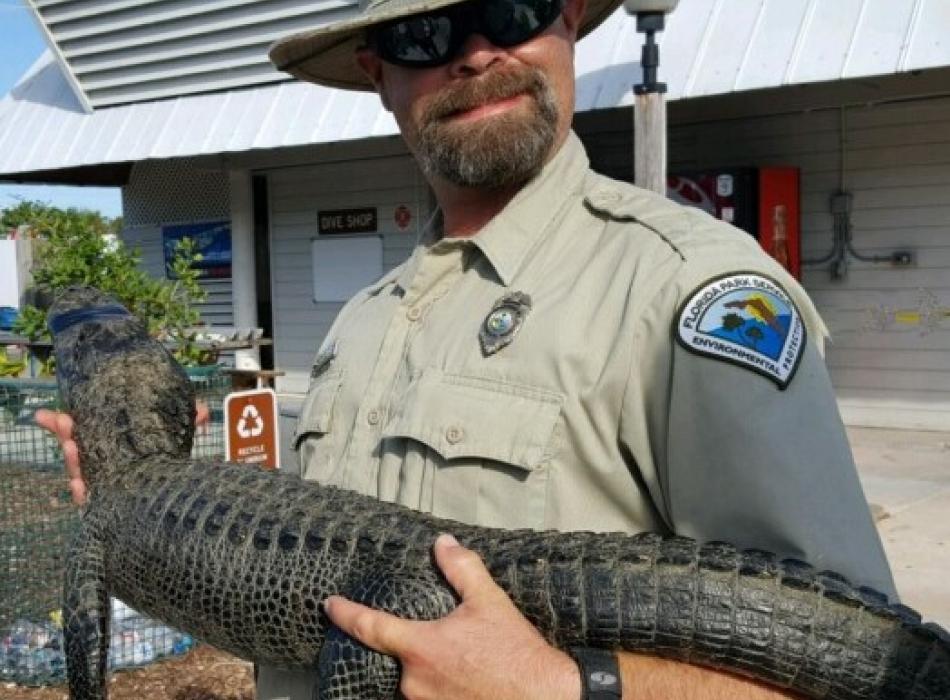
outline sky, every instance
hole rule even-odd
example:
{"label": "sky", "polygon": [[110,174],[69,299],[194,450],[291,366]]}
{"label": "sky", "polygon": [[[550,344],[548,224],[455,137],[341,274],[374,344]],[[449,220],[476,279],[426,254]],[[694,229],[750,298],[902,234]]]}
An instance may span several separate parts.
{"label": "sky", "polygon": [[[24,0],[0,0],[0,96],[5,96],[46,48],[44,39]],[[64,208],[73,207],[97,210],[111,218],[121,214],[121,197],[119,188],[101,188],[85,187],[14,185],[0,183],[0,209],[16,205],[20,198],[40,201]]]}

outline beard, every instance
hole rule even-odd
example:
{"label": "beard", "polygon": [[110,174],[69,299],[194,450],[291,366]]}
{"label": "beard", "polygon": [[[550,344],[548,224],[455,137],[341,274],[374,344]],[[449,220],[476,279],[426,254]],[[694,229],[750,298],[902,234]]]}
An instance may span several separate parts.
{"label": "beard", "polygon": [[[526,182],[538,174],[553,146],[556,137],[559,111],[555,95],[545,75],[538,69],[527,68],[514,71],[493,71],[480,78],[466,80],[446,88],[436,95],[420,115],[417,136],[417,158],[423,171],[430,176],[437,176],[461,187],[497,189]],[[523,94],[528,96],[529,114],[525,117],[520,106],[502,114],[477,120],[473,123],[456,123],[448,118],[457,113]]]}

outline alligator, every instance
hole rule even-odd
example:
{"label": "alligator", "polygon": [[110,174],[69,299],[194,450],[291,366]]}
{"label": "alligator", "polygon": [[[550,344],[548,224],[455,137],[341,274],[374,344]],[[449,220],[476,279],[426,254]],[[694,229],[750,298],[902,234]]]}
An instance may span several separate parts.
{"label": "alligator", "polygon": [[59,385],[65,406],[73,415],[90,495],[69,553],[64,594],[64,628],[70,693],[73,700],[105,700],[110,595],[240,658],[278,667],[316,669],[320,678],[317,700],[380,699],[397,696],[399,662],[361,646],[327,621],[320,602],[335,593],[410,619],[434,619],[449,613],[459,601],[432,561],[431,546],[439,533],[449,532],[482,557],[494,578],[547,640],[558,647],[589,646],[651,654],[741,674],[809,698],[947,700],[950,696],[950,634],[883,595],[798,561],[717,542],[702,543],[676,536],[516,531],[475,527],[436,518],[342,490],[301,481],[294,475],[188,458],[194,430],[194,399],[187,376],[137,319],[106,295],[78,287],[64,293],[50,310]]}

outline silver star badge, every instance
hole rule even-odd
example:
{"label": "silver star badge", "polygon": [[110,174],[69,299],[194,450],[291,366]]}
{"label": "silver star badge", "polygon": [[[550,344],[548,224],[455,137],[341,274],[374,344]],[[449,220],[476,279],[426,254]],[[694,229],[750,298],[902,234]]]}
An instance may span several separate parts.
{"label": "silver star badge", "polygon": [[531,299],[528,294],[521,292],[514,292],[503,297],[496,302],[482,324],[479,333],[479,339],[483,353],[486,357],[494,354],[512,342],[531,308]]}

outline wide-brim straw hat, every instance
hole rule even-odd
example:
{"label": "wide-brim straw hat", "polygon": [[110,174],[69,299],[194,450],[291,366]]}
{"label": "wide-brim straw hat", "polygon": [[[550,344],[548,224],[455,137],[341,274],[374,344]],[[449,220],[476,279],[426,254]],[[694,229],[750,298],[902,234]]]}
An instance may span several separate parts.
{"label": "wide-brim straw hat", "polygon": [[[398,18],[426,12],[466,1],[462,0],[360,0],[360,14],[352,19],[295,34],[279,40],[270,48],[269,56],[278,69],[289,73],[302,80],[328,86],[353,90],[373,91],[374,87],[356,62],[355,51],[365,44],[366,31],[370,26]],[[585,14],[579,26],[578,39],[591,32],[617,8],[622,0],[588,0]]]}

